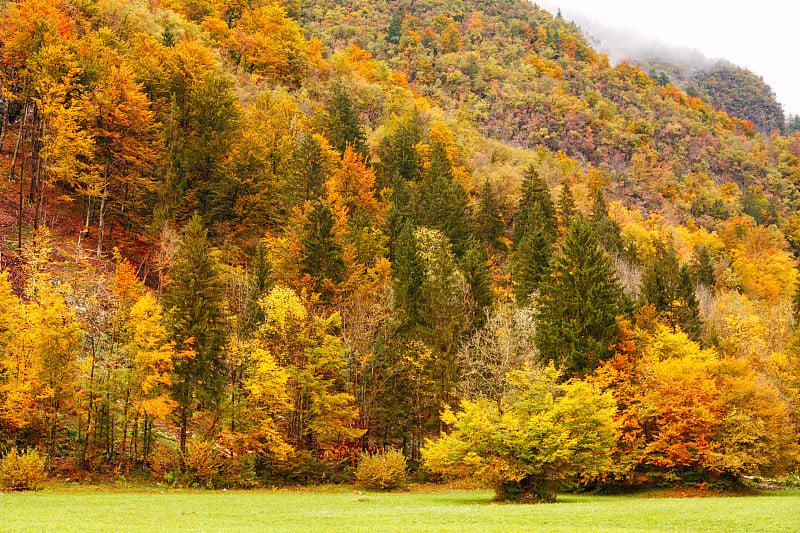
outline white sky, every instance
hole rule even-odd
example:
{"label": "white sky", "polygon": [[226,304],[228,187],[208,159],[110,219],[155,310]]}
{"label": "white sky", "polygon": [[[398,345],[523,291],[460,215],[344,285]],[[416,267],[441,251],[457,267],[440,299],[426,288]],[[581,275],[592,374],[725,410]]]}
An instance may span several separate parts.
{"label": "white sky", "polygon": [[668,0],[532,0],[555,15],[560,7],[564,19],[572,20],[590,32],[596,27],[631,30],[646,39],[659,40],[669,45],[695,49],[710,59],[721,58],[748,69],[762,77],[775,93],[786,114],[800,115],[800,0]]}

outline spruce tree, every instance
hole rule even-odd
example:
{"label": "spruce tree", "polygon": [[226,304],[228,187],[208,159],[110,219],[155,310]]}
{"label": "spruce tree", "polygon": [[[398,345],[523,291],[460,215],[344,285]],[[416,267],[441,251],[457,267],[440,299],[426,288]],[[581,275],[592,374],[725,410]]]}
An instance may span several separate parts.
{"label": "spruce tree", "polygon": [[366,159],[368,155],[366,143],[366,136],[361,125],[357,110],[346,90],[338,81],[334,86],[332,91],[333,95],[325,107],[324,127],[325,135],[333,147],[343,154],[348,144],[352,145],[354,150],[359,153]]}
{"label": "spruce tree", "polygon": [[515,246],[519,245],[526,232],[532,228],[541,228],[548,237],[550,242],[554,242],[556,238],[556,231],[557,223],[555,206],[549,191],[543,179],[541,179],[535,167],[531,165],[525,172],[521,190],[521,197],[515,221],[514,242]]}
{"label": "spruce tree", "polygon": [[500,238],[504,237],[505,229],[505,222],[501,210],[500,202],[492,186],[487,180],[480,191],[478,201],[478,207],[475,217],[476,235],[486,246],[498,252],[501,248]]}
{"label": "spruce tree", "polygon": [[225,316],[223,311],[224,287],[218,264],[199,217],[196,213],[185,227],[170,275],[170,280],[163,300],[168,311],[172,335],[180,352],[191,351],[193,356],[181,355],[175,359],[172,395],[178,405],[181,451],[185,451],[188,423],[197,404],[216,406],[220,400],[225,377],[223,361],[223,348],[226,341]]}
{"label": "spruce tree", "polygon": [[592,227],[602,247],[610,254],[618,254],[622,252],[624,248],[619,225],[610,216],[608,212],[608,206],[602,190],[597,189],[595,195],[593,207],[590,220]]}
{"label": "spruce tree", "polygon": [[301,265],[301,272],[309,274],[316,282],[317,288],[321,288],[322,280],[327,279],[334,283],[338,283],[343,280],[345,271],[342,248],[334,233],[334,222],[332,210],[324,203],[316,202],[309,213],[303,226],[303,234],[300,240],[303,250]]}
{"label": "spruce tree", "polygon": [[692,265],[692,271],[694,279],[696,285],[703,285],[713,291],[717,282],[714,273],[714,261],[707,246],[698,246],[695,250],[695,258]]}
{"label": "spruce tree", "polygon": [[402,316],[402,320],[408,327],[419,323],[423,308],[425,295],[423,289],[426,276],[426,270],[424,261],[418,249],[414,233],[414,227],[407,221],[397,239],[395,250],[395,257],[392,265],[393,281],[396,307]]}
{"label": "spruce tree", "polygon": [[454,253],[461,258],[466,250],[467,240],[470,235],[471,224],[468,207],[468,196],[463,186],[453,176],[452,166],[446,153],[445,148],[441,143],[435,142],[432,147],[431,162],[425,177],[417,186],[415,190],[415,219],[417,224],[428,228],[440,230],[448,239],[452,245]]}
{"label": "spruce tree", "polygon": [[695,286],[688,266],[684,265],[680,269],[678,277],[676,294],[677,298],[674,301],[674,314],[678,324],[680,324],[682,330],[694,341],[701,342],[702,322],[700,316],[698,303],[695,294]]}
{"label": "spruce tree", "polygon": [[577,212],[573,195],[569,183],[568,179],[565,179],[559,196],[558,207],[558,212],[561,218],[561,223],[564,228],[569,228],[569,227]]}
{"label": "spruce tree", "polygon": [[516,250],[513,261],[516,302],[521,306],[527,306],[531,301],[531,297],[539,288],[540,283],[546,276],[549,270],[552,253],[552,245],[546,232],[540,228],[533,228],[525,234]]}
{"label": "spruce tree", "polygon": [[701,332],[701,322],[698,303],[695,296],[695,284],[692,278],[690,269],[687,265],[679,266],[678,258],[673,247],[657,243],[656,252],[644,273],[641,294],[641,301],[652,305],[666,323],[674,327],[679,326],[692,340],[699,341]]}
{"label": "spruce tree", "polygon": [[470,239],[464,258],[461,263],[461,269],[464,275],[469,291],[470,298],[474,307],[471,311],[471,322],[474,329],[480,328],[485,323],[488,311],[491,307],[494,300],[494,292],[492,288],[488,263],[488,255],[483,244],[474,239]]}
{"label": "spruce tree", "polygon": [[608,259],[601,249],[591,228],[579,218],[573,222],[563,244],[562,252],[553,258],[551,274],[540,285],[540,295],[538,300],[536,342],[541,360],[545,363],[552,362],[563,369],[565,378],[585,375],[595,369],[599,363],[607,357],[609,348],[613,343],[616,331],[616,317],[619,312],[622,291]]}

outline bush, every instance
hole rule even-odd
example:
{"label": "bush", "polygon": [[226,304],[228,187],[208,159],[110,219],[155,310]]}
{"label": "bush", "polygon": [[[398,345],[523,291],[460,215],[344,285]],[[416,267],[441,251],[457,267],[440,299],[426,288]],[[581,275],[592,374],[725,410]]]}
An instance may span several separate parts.
{"label": "bush", "polygon": [[174,478],[174,474],[180,470],[180,456],[177,448],[161,444],[156,447],[150,455],[149,459],[150,471],[155,478],[164,481],[170,481]]}
{"label": "bush", "polygon": [[256,457],[252,454],[241,454],[226,460],[222,468],[223,476],[222,482],[224,486],[238,488],[252,488],[257,487],[260,483],[255,471]]}
{"label": "bush", "polygon": [[363,453],[360,457],[358,467],[356,471],[356,476],[358,483],[366,488],[383,490],[395,488],[403,485],[405,481],[407,468],[407,464],[405,456],[399,451],[392,450],[383,453],[371,456]]}
{"label": "bush", "polygon": [[212,488],[215,480],[219,473],[222,461],[214,442],[201,440],[197,439],[190,442],[187,446],[183,456],[184,465],[187,472],[192,475],[195,481],[204,485],[209,488]]}
{"label": "bush", "polygon": [[16,448],[12,448],[0,462],[0,486],[15,490],[36,490],[42,482],[46,479],[45,466],[45,456],[35,449],[29,449],[20,454]]}

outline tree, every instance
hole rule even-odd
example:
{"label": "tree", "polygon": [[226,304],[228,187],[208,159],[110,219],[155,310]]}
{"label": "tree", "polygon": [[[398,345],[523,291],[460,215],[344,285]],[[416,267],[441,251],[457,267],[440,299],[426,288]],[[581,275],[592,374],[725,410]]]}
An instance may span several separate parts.
{"label": "tree", "polygon": [[497,404],[498,409],[502,409],[510,384],[508,377],[509,373],[534,364],[538,361],[538,353],[533,342],[535,327],[533,309],[500,304],[492,310],[483,326],[462,343],[458,354],[461,371],[460,387],[465,399],[472,400],[479,398],[485,398]]}
{"label": "tree", "polygon": [[470,322],[473,328],[482,326],[495,299],[495,295],[491,283],[489,267],[489,259],[483,244],[471,239],[466,253],[461,263],[461,269],[464,275],[472,305]]}
{"label": "tree", "polygon": [[571,225],[562,247],[562,252],[554,257],[550,275],[540,286],[540,296],[538,300],[536,342],[542,361],[551,362],[563,369],[565,377],[590,373],[607,356],[616,332],[616,318],[622,292],[609,261],[599,247],[596,237],[586,223],[577,218]]}
{"label": "tree", "polygon": [[397,240],[395,260],[392,264],[393,282],[395,297],[396,307],[400,312],[402,322],[410,327],[420,322],[425,298],[423,287],[426,275],[424,262],[418,248],[412,224],[407,220]]}
{"label": "tree", "polygon": [[470,218],[468,208],[468,196],[462,184],[454,176],[452,166],[443,141],[433,141],[430,165],[423,180],[418,184],[414,191],[415,220],[417,225],[440,230],[449,240],[457,256],[461,257],[466,250],[467,240],[470,234]]}
{"label": "tree", "polygon": [[180,246],[176,254],[164,300],[168,313],[172,337],[178,350],[176,358],[172,391],[173,399],[178,403],[181,451],[185,451],[189,423],[197,404],[213,407],[219,402],[224,382],[223,348],[226,342],[224,305],[224,289],[215,252],[208,241],[199,215],[195,214],[183,230]]}
{"label": "tree", "polygon": [[478,208],[475,214],[475,235],[488,247],[494,251],[502,251],[501,239],[505,237],[506,226],[502,215],[500,202],[491,184],[487,180],[479,193],[478,204]]}
{"label": "tree", "polygon": [[594,202],[590,219],[590,223],[602,247],[610,254],[618,254],[622,252],[624,248],[620,230],[619,224],[609,216],[607,203],[604,195],[601,189],[596,189]]}
{"label": "tree", "polygon": [[109,200],[113,200],[118,214],[130,217],[136,214],[140,198],[153,187],[149,168],[155,156],[156,137],[154,115],[150,108],[150,104],[140,85],[134,81],[134,71],[123,63],[120,67],[109,66],[106,79],[99,85],[94,95],[94,106],[95,112],[93,128],[95,132],[98,167],[103,169],[100,190],[100,204],[98,212],[98,238],[97,257],[102,255],[105,227],[105,218]]}
{"label": "tree", "polygon": [[565,179],[559,196],[558,207],[558,213],[560,217],[562,226],[564,228],[569,228],[570,225],[577,212],[573,195],[569,183],[569,179]]}
{"label": "tree", "polygon": [[349,146],[363,158],[367,159],[368,153],[366,142],[366,136],[360,123],[357,111],[347,91],[340,83],[335,83],[332,89],[332,96],[326,105],[323,121],[323,127],[326,137],[333,147],[343,154]]}
{"label": "tree", "polygon": [[336,284],[344,280],[345,266],[342,257],[342,249],[334,232],[335,222],[330,208],[326,203],[316,202],[308,214],[303,225],[303,234],[301,238],[302,249],[301,272],[310,275],[315,282],[315,287],[320,290],[328,283]]}
{"label": "tree", "polygon": [[679,326],[695,341],[700,341],[701,323],[698,304],[695,295],[695,286],[688,265],[679,266],[675,251],[672,246],[666,247],[661,243],[657,243],[654,257],[650,262],[644,273],[641,292],[642,303],[651,303],[654,308],[666,322],[674,326]]}
{"label": "tree", "polygon": [[[335,313],[326,318],[309,313],[303,300],[291,289],[277,285],[260,302],[265,319],[256,333],[257,346],[261,351],[255,352],[255,366],[247,385],[263,409],[271,410],[276,414],[280,413],[275,404],[265,404],[271,397],[280,402],[280,384],[283,379],[273,366],[280,365],[286,372],[289,409],[282,419],[288,442],[299,447],[310,448],[314,440],[323,445],[339,438],[358,438],[364,432],[354,427],[358,412],[353,403],[354,398],[344,390],[344,351],[340,339],[332,334],[341,324],[339,315]],[[255,379],[260,377],[260,386],[271,388],[265,392],[255,391]],[[274,416],[269,424],[276,421]]]}
{"label": "tree", "polygon": [[549,191],[544,181],[540,176],[535,166],[531,165],[525,171],[521,189],[521,197],[515,221],[514,240],[515,246],[519,244],[528,231],[539,228],[551,243],[555,241],[557,224],[556,211]]}
{"label": "tree", "polygon": [[514,279],[515,283],[514,290],[518,305],[525,306],[531,303],[532,297],[539,289],[541,282],[546,278],[549,271],[552,254],[552,244],[543,228],[536,226],[525,233],[518,245],[513,257]]}
{"label": "tree", "polygon": [[444,411],[443,419],[454,429],[436,441],[427,440],[423,453],[424,463],[429,470],[446,475],[472,476],[492,484],[499,500],[552,501],[561,482],[582,477],[586,479],[601,474],[610,464],[616,426],[613,419],[616,409],[611,393],[601,393],[585,382],[574,381],[561,385],[556,384],[557,374],[551,369],[537,370],[530,369],[508,373],[509,389],[499,406],[485,399],[461,401],[461,412]]}

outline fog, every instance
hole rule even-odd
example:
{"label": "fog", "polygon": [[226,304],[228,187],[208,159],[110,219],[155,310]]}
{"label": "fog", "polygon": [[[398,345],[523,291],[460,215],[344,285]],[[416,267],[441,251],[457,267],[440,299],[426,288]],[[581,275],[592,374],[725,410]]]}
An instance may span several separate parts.
{"label": "fog", "polygon": [[644,2],[638,0],[538,0],[538,4],[554,14],[561,8],[563,18],[574,22],[596,40],[595,48],[608,54],[612,61],[628,58],[657,58],[698,68],[706,68],[723,59],[758,74],[773,89],[786,114],[800,115],[800,47],[796,27],[800,22],[800,3],[796,0],[762,0],[758,2],[685,0],[673,0],[669,2]]}

